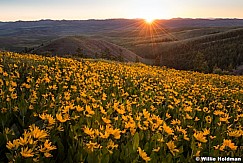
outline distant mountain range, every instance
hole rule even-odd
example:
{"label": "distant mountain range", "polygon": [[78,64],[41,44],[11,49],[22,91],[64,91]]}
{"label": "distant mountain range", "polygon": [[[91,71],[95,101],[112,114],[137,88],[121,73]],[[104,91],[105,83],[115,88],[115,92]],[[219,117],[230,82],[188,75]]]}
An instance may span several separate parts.
{"label": "distant mountain range", "polygon": [[[37,35],[62,36],[78,34],[87,34],[96,33],[113,30],[117,30],[124,29],[128,28],[133,29],[137,28],[144,20],[138,19],[109,19],[105,20],[51,20],[29,21],[5,22],[0,22],[0,36],[22,36],[31,34],[35,36]],[[243,19],[180,19],[176,19],[164,20],[157,20],[157,24],[165,28],[172,28],[193,27],[226,27],[239,26],[243,26]]]}
{"label": "distant mountain range", "polygon": [[[107,20],[51,20],[29,21],[5,22],[0,22],[0,48],[3,49],[20,52],[25,47],[31,47],[40,45],[42,43],[65,36],[80,35],[101,35],[105,32],[109,32],[116,31],[122,32],[128,30],[132,31],[138,29],[144,22],[144,20],[138,19],[109,19]],[[243,19],[178,19],[162,20],[157,20],[158,27],[159,26],[166,29],[182,28],[191,27],[189,28],[204,27],[228,27],[243,26]]]}

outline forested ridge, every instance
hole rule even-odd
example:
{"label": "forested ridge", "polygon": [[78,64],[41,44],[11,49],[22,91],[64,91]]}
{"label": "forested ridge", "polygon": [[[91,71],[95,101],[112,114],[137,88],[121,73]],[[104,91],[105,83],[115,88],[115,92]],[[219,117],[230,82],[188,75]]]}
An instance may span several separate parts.
{"label": "forested ridge", "polygon": [[199,38],[179,41],[170,45],[160,47],[157,56],[154,56],[156,60],[157,64],[175,68],[177,69],[194,70],[204,72],[213,72],[215,68],[219,68],[228,71],[232,71],[242,64],[243,60],[243,29],[234,30],[227,32],[218,34],[214,34],[206,36],[203,36]]}

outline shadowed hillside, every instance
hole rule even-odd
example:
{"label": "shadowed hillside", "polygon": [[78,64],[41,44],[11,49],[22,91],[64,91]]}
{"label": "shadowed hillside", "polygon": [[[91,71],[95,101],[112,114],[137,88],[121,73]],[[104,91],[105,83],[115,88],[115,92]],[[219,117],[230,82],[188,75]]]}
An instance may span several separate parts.
{"label": "shadowed hillside", "polygon": [[34,53],[44,55],[54,55],[65,56],[69,55],[74,56],[85,58],[100,58],[116,60],[121,61],[139,61],[144,62],[144,59],[143,59],[134,53],[124,48],[109,42],[102,40],[95,39],[91,39],[86,37],[76,36],[68,36],[70,37],[66,37],[55,40],[46,45],[43,45],[32,51]]}
{"label": "shadowed hillside", "polygon": [[[224,32],[202,36],[185,39],[177,41],[162,43],[156,43],[152,46],[148,46],[148,44],[144,44],[134,47],[133,51],[143,57],[147,58],[154,59],[155,64],[159,65],[163,65],[174,68],[178,69],[191,70],[195,70],[205,72],[212,72],[216,69],[219,68],[223,70],[231,71],[239,66],[243,64],[243,28],[238,28],[240,29],[235,29]],[[147,54],[153,50],[157,50],[155,54],[148,56]]]}

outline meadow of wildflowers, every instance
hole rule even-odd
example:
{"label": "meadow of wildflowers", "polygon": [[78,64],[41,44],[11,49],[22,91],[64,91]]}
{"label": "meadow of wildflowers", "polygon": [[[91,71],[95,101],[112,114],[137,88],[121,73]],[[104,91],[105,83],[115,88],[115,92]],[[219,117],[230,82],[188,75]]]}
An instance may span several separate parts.
{"label": "meadow of wildflowers", "polygon": [[19,54],[7,52],[0,52],[0,161],[19,162],[112,162],[194,162],[196,156],[209,156],[216,157],[220,156],[243,157],[242,151],[243,137],[243,111],[243,76],[223,76],[170,69],[163,67],[148,66],[140,63],[122,63],[102,60],[82,59],[78,60],[54,57],[44,57],[35,55]]}

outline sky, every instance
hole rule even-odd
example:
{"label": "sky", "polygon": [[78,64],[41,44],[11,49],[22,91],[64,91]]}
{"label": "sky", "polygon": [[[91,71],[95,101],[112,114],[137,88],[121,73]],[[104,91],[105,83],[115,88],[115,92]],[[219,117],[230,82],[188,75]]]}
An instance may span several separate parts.
{"label": "sky", "polygon": [[98,19],[123,18],[134,19],[132,18],[155,19],[166,19],[182,17],[183,18],[243,18],[243,0],[0,0],[0,21],[34,20],[48,19],[59,20],[75,20]]}

